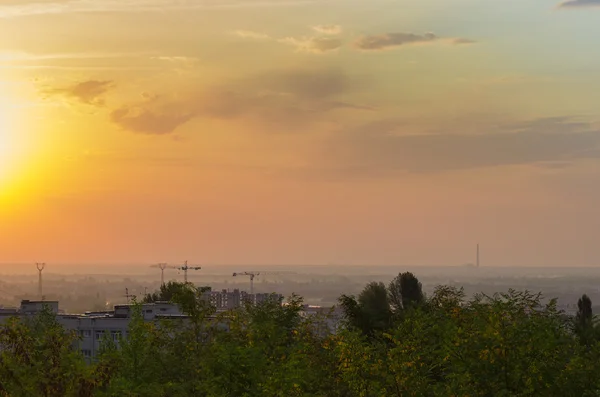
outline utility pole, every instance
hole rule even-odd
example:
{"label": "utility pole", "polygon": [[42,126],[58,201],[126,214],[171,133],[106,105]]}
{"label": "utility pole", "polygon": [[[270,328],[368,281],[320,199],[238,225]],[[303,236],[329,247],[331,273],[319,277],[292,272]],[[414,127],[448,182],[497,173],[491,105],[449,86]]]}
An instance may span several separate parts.
{"label": "utility pole", "polygon": [[38,286],[38,291],[39,299],[42,300],[43,300],[43,296],[42,277],[42,273],[45,268],[46,264],[44,263],[36,263],[36,267],[37,267],[39,273]]}
{"label": "utility pole", "polygon": [[164,272],[168,265],[167,263],[160,263],[157,265],[160,270],[161,270],[161,285],[163,285],[165,284],[164,279]]}
{"label": "utility pole", "polygon": [[131,303],[130,302],[130,297],[135,299],[136,297],[136,295],[130,295],[128,289],[129,288],[126,288],[126,292],[125,296],[127,300],[127,304]]}
{"label": "utility pole", "polygon": [[163,285],[165,284],[164,277],[164,273],[165,269],[170,268],[177,268],[173,266],[170,266],[166,263],[157,263],[159,264],[152,265],[149,267],[158,268],[159,268],[161,272],[161,285]]}

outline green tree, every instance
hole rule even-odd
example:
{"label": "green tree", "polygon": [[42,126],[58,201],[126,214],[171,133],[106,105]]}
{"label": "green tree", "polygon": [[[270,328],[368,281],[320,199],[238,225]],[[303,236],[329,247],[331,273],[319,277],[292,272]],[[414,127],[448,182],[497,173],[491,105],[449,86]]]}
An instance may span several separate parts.
{"label": "green tree", "polygon": [[592,301],[585,293],[578,301],[578,311],[575,317],[575,321],[574,328],[575,332],[579,337],[581,341],[584,345],[590,345],[596,338],[597,331],[594,326],[593,320]]}
{"label": "green tree", "polygon": [[391,310],[387,290],[384,284],[380,282],[370,282],[363,290],[356,299],[354,296],[342,295],[339,300],[340,305],[344,312],[346,320],[350,326],[354,327],[362,331],[366,335],[374,335],[380,333],[390,326],[391,318]]}
{"label": "green tree", "polygon": [[410,272],[404,272],[406,273],[401,273],[391,281],[388,287],[389,299],[392,309],[396,312],[415,307],[423,303],[425,299],[422,289],[422,285],[414,274]]}
{"label": "green tree", "polygon": [[78,345],[78,336],[73,332],[68,332],[57,322],[54,313],[46,306],[41,312],[33,317],[12,318],[0,327],[0,391],[10,397],[35,397],[40,396],[49,397],[82,396],[88,395],[82,391],[82,385],[86,384],[90,375],[89,369],[85,364],[83,357],[74,347]]}
{"label": "green tree", "polygon": [[152,293],[147,294],[142,301],[142,303],[152,303],[161,301],[165,302],[169,302],[173,301],[174,297],[181,294],[184,290],[189,290],[189,284],[187,285],[184,283],[170,281],[165,284],[161,285],[159,290]]}

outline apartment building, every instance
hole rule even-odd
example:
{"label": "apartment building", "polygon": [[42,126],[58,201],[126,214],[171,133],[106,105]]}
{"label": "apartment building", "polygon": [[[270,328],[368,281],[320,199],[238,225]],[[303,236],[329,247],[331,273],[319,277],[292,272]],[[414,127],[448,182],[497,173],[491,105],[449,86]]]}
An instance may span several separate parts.
{"label": "apartment building", "polygon": [[[96,357],[100,349],[100,345],[104,338],[111,338],[117,345],[122,338],[126,338],[132,315],[132,305],[126,304],[116,305],[112,311],[100,312],[87,312],[83,314],[64,314],[59,311],[59,303],[55,301],[35,301],[23,300],[19,308],[0,308],[0,324],[4,323],[7,319],[12,317],[31,316],[39,313],[46,307],[55,314],[58,322],[67,330],[78,332],[80,338],[76,348],[81,351],[86,359],[91,360]],[[142,313],[144,320],[149,321],[164,319],[183,319],[187,318],[179,309],[177,305],[167,302],[156,302],[152,303],[142,304]]]}
{"label": "apartment building", "polygon": [[219,311],[226,311],[240,307],[245,301],[255,305],[274,300],[279,303],[283,302],[284,296],[279,294],[263,293],[252,294],[236,289],[229,291],[225,289],[219,291],[208,291],[203,294],[206,300]]}

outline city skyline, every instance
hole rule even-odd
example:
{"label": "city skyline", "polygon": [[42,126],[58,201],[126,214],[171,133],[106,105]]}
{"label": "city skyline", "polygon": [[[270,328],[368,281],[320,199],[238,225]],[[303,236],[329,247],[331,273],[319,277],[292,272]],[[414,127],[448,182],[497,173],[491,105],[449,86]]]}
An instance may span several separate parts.
{"label": "city skyline", "polygon": [[600,227],[600,110],[600,58],[592,37],[600,32],[598,0],[534,0],[529,2],[480,0],[187,0],[8,0],[0,4],[0,263],[156,263],[176,257],[200,263],[439,265],[474,262],[476,244],[481,243],[481,266],[595,266],[600,255],[596,237]]}

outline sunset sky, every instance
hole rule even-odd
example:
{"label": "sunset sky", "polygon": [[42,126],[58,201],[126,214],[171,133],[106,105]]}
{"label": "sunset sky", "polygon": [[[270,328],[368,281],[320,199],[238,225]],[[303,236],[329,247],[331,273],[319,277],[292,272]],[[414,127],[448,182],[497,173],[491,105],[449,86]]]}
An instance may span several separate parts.
{"label": "sunset sky", "polygon": [[191,262],[217,264],[316,264],[457,265],[474,261],[475,243],[482,244],[482,265],[600,265],[600,0],[317,0],[0,0],[0,263],[122,263]]}

